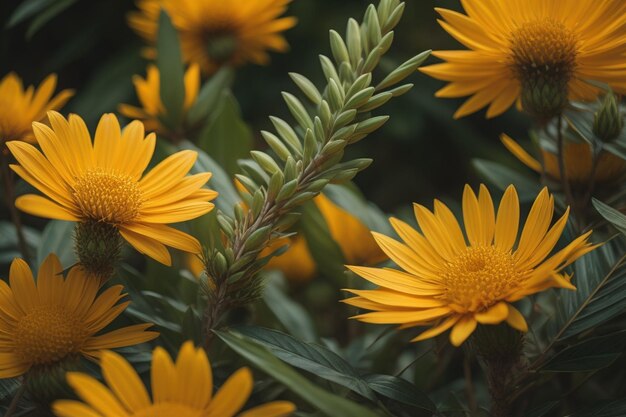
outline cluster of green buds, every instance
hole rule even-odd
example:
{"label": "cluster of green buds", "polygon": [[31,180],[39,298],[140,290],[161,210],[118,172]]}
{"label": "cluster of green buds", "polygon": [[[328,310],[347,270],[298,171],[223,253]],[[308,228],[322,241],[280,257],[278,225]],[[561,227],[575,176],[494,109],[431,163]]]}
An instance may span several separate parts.
{"label": "cluster of green buds", "polygon": [[595,136],[605,143],[610,143],[620,136],[624,126],[623,116],[619,107],[619,100],[611,90],[605,95],[600,108],[594,113],[593,128],[593,132]]}
{"label": "cluster of green buds", "polygon": [[392,44],[394,36],[393,30],[403,15],[405,4],[397,0],[381,0],[379,6],[370,5],[367,9],[362,24],[351,18],[347,25],[345,38],[335,31],[329,32],[333,59],[321,54],[320,61],[327,85],[321,90],[303,75],[291,73],[291,77],[306,99],[305,103],[292,94],[284,92],[283,97],[296,124],[292,125],[277,117],[270,117],[276,132],[263,131],[262,135],[272,152],[252,151],[251,159],[239,161],[243,174],[237,175],[237,179],[242,186],[242,203],[235,207],[233,216],[219,211],[217,219],[225,240],[208,251],[205,261],[206,272],[210,281],[206,287],[209,291],[209,311],[207,315],[207,329],[211,329],[223,309],[248,303],[258,297],[262,290],[262,280],[257,279],[258,272],[269,260],[271,256],[259,258],[259,254],[274,239],[287,236],[290,228],[298,219],[297,208],[317,195],[330,183],[343,183],[350,180],[360,171],[370,165],[371,159],[343,160],[346,147],[364,138],[384,125],[389,116],[374,116],[370,113],[382,106],[391,99],[408,92],[413,84],[398,85],[416,70],[428,56],[430,51],[424,52],[404,62],[375,84],[373,73]]}

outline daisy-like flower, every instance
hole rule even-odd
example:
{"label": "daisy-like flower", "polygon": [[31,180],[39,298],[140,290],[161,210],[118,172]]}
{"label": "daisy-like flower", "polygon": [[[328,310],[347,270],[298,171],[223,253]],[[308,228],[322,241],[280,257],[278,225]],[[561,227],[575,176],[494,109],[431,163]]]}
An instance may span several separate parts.
{"label": "daisy-like flower", "polygon": [[15,205],[22,211],[38,216],[102,226],[118,233],[136,249],[162,263],[169,265],[172,261],[165,245],[197,254],[202,250],[197,239],[165,224],[181,222],[196,218],[210,211],[215,206],[210,202],[218,193],[203,187],[210,178],[210,172],[187,176],[198,155],[192,151],[182,151],[168,157],[144,175],[153,154],[155,145],[155,133],[145,136],[142,122],[134,121],[122,130],[114,114],[107,114],[102,117],[96,130],[94,144],[83,121],[78,115],[71,115],[68,120],[56,112],[48,112],[51,128],[36,122],[33,129],[44,154],[31,145],[16,141],[6,143],[20,165],[12,165],[12,169],[26,181],[42,192],[44,196],[30,194],[18,197]]}
{"label": "daisy-like flower", "polygon": [[51,74],[37,88],[30,86],[24,91],[22,80],[14,73],[9,73],[0,82],[0,142],[19,140],[35,143],[32,127],[32,122],[45,120],[47,110],[59,110],[74,94],[73,90],[63,90],[53,97],[57,81],[56,74]]}
{"label": "daisy-like flower", "polygon": [[624,63],[626,28],[626,3],[620,0],[462,0],[466,15],[445,9],[436,9],[443,19],[440,23],[447,32],[469,50],[438,51],[433,54],[447,62],[420,69],[427,74],[450,83],[436,93],[437,97],[459,97],[472,96],[454,113],[457,118],[473,113],[488,105],[487,117],[494,117],[504,112],[519,99],[526,111],[548,116],[558,114],[569,100],[593,100],[599,95],[599,88],[587,82],[591,80],[608,84],[619,93],[626,93],[626,67]]}
{"label": "daisy-like flower", "polygon": [[[165,9],[179,33],[183,56],[186,62],[198,63],[204,73],[211,74],[224,65],[240,66],[248,62],[264,65],[269,62],[268,50],[283,52],[289,48],[282,32],[296,25],[296,19],[292,17],[279,18],[286,11],[289,0],[139,0],[137,4],[140,11],[129,15],[130,26],[141,36],[151,44],[155,43],[158,30],[158,21],[161,8]],[[155,50],[149,50],[147,55],[155,55]]]}
{"label": "daisy-like flower", "polygon": [[419,341],[436,336],[451,328],[450,339],[453,345],[459,346],[473,333],[479,323],[492,325],[506,322],[515,329],[526,331],[527,325],[522,315],[511,303],[551,287],[576,289],[570,282],[571,276],[561,270],[596,247],[588,242],[591,231],[581,235],[562,249],[550,256],[563,231],[568,219],[569,210],[550,228],[554,210],[554,199],[544,187],[533,204],[518,240],[520,213],[518,196],[513,186],[507,187],[496,213],[490,194],[485,186],[481,186],[478,198],[470,187],[466,185],[463,196],[463,220],[465,227],[465,236],[450,209],[435,199],[433,212],[420,205],[414,205],[415,215],[422,234],[402,221],[392,218],[390,222],[404,243],[376,233],[374,237],[383,250],[403,271],[386,268],[348,267],[354,272],[379,287],[373,290],[347,290],[357,296],[346,300],[347,304],[374,311],[353,317],[364,322],[379,324],[400,324],[402,328],[421,326],[431,327],[412,340]]}
{"label": "daisy-like flower", "polygon": [[195,348],[191,342],[186,342],[181,348],[175,364],[163,348],[157,347],[153,352],[151,374],[152,400],[138,374],[123,357],[110,351],[104,351],[101,356],[102,372],[108,387],[103,385],[92,377],[81,373],[67,373],[67,380],[83,402],[63,400],[55,402],[53,409],[58,417],[231,417],[276,417],[288,416],[296,409],[292,403],[280,401],[268,403],[237,414],[242,409],[251,393],[253,385],[252,373],[246,368],[242,368],[230,377],[214,395],[211,366],[204,350]]}
{"label": "daisy-like flower", "polygon": [[29,266],[22,259],[15,259],[10,266],[9,285],[0,279],[0,378],[16,377],[24,374],[32,368],[49,366],[79,357],[98,358],[100,350],[134,345],[151,340],[158,336],[157,332],[145,331],[152,324],[139,324],[96,335],[124,311],[130,302],[117,303],[124,296],[121,285],[112,286],[98,295],[99,283],[87,277],[79,266],[70,270],[65,280],[62,275],[63,268],[55,255],[51,254],[44,261],[39,270],[36,284]]}
{"label": "daisy-like flower", "polygon": [[[133,81],[138,98],[142,107],[137,107],[126,104],[119,104],[119,112],[123,115],[132,119],[137,119],[143,122],[147,131],[154,131],[161,134],[170,134],[169,129],[161,122],[160,118],[165,116],[166,110],[161,100],[160,91],[160,74],[158,68],[151,64],[147,69],[147,74],[145,79],[137,75],[133,77]],[[185,97],[183,111],[188,111],[196,101],[200,86],[200,74],[198,65],[194,64],[187,69],[184,77]]]}
{"label": "daisy-like flower", "polygon": [[[594,169],[593,164],[593,152],[590,145],[586,142],[565,141],[564,146],[564,165],[566,177],[574,186],[587,184]],[[544,173],[553,180],[560,181],[560,175],[558,155],[545,148],[541,148],[541,162],[532,156],[521,146],[507,135],[502,135],[501,140],[507,149],[526,166],[538,173]],[[626,174],[626,162],[620,158],[603,150],[596,163],[594,178],[595,183],[607,183],[619,180]]]}

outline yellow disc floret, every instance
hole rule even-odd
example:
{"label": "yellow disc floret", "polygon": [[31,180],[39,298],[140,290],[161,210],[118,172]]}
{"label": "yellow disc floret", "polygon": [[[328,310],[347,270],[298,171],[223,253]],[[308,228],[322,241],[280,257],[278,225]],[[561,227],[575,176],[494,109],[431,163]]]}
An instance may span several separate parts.
{"label": "yellow disc floret", "polygon": [[15,337],[14,341],[16,352],[23,360],[36,365],[46,365],[60,361],[72,354],[79,353],[88,334],[85,330],[83,323],[62,307],[53,305],[42,305],[36,307],[18,320],[15,330]]}
{"label": "yellow disc floret", "polygon": [[136,218],[142,203],[141,191],[137,183],[128,175],[112,172],[107,172],[98,167],[86,171],[74,184],[73,195],[84,216],[92,220],[118,224],[127,222]]}
{"label": "yellow disc floret", "polygon": [[445,299],[460,312],[475,312],[490,307],[501,300],[519,285],[523,275],[515,268],[515,261],[510,251],[506,252],[494,246],[477,246],[468,248],[447,265],[442,274],[442,283],[445,289]]}

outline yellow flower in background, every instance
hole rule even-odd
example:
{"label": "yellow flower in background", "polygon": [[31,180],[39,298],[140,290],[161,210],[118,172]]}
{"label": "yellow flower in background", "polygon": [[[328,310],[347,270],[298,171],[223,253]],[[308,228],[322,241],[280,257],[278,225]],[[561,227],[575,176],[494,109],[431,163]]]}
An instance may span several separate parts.
{"label": "yellow flower in background", "polygon": [[292,237],[281,238],[274,241],[265,249],[261,252],[260,257],[267,256],[278,249],[286,245],[289,245],[288,249],[282,254],[278,256],[273,256],[265,267],[268,270],[280,270],[283,274],[290,282],[303,284],[308,282],[315,278],[317,271],[316,263],[311,254],[305,237],[300,233]]}
{"label": "yellow flower in background", "polygon": [[[196,349],[190,341],[182,345],[175,363],[163,348],[158,347],[153,351],[151,373],[152,399],[137,373],[123,357],[110,351],[104,351],[101,356],[102,373],[108,387],[86,374],[71,372],[67,374],[67,381],[83,402],[64,400],[54,402],[53,411],[60,417],[233,417],[242,409],[252,392],[253,382],[251,372],[246,368],[241,368],[226,381],[214,396],[212,371],[205,351],[200,348]],[[281,401],[276,401],[256,407],[236,415],[240,417],[280,417],[289,415],[296,409],[292,403]]]}
{"label": "yellow flower in background", "polygon": [[29,266],[22,259],[15,259],[11,265],[9,278],[10,286],[0,279],[0,378],[11,378],[24,374],[34,367],[50,366],[81,355],[90,358],[98,358],[100,350],[130,346],[151,340],[158,336],[157,332],[145,331],[152,324],[139,324],[118,329],[100,335],[96,335],[125,310],[129,302],[117,303],[124,296],[121,285],[112,286],[98,295],[99,283],[87,277],[79,267],[72,268],[64,280],[62,273],[63,269],[57,257],[53,254],[48,256],[39,269],[36,284]]}
{"label": "yellow flower in background", "polygon": [[135,120],[122,130],[115,116],[109,113],[102,117],[96,131],[93,145],[85,124],[79,116],[71,115],[67,120],[54,111],[47,114],[52,128],[36,122],[33,127],[43,154],[30,144],[14,141],[7,144],[20,165],[12,165],[12,169],[26,181],[42,192],[44,196],[30,194],[18,197],[15,204],[19,209],[30,214],[48,218],[108,225],[118,230],[122,237],[139,251],[167,265],[171,264],[171,257],[165,245],[197,254],[202,250],[197,239],[165,224],[181,222],[196,218],[210,211],[215,206],[210,202],[218,193],[203,187],[210,178],[210,172],[187,176],[197,157],[197,152],[182,151],[168,157],[144,175],[153,154],[155,145],[154,133],[145,137],[143,124]]}
{"label": "yellow flower in background", "polygon": [[[587,184],[593,170],[593,156],[591,146],[585,142],[565,141],[564,146],[564,164],[567,180],[574,184]],[[533,157],[516,142],[507,135],[501,135],[501,140],[507,149],[524,164],[539,174],[545,172],[551,179],[560,180],[560,174],[558,156],[554,153],[546,149],[541,149],[541,162]],[[626,174],[626,162],[613,154],[603,151],[598,158],[594,179],[595,183],[604,183],[618,180]]]}
{"label": "yellow flower in background", "polygon": [[[158,21],[161,8],[165,9],[179,33],[184,61],[192,63],[198,63],[205,74],[211,74],[224,65],[240,66],[248,62],[264,65],[269,62],[268,50],[285,52],[289,46],[281,33],[297,24],[294,17],[279,17],[285,13],[290,0],[140,0],[137,4],[140,11],[129,14],[129,24],[137,33],[153,45],[156,41],[158,29]],[[148,55],[156,54],[153,49]]]}
{"label": "yellow flower in background", "polygon": [[400,324],[402,328],[421,326],[431,326],[412,341],[419,341],[436,336],[451,328],[450,339],[453,345],[459,346],[472,334],[478,323],[495,325],[505,321],[512,327],[521,331],[527,331],[526,321],[512,303],[530,295],[552,287],[572,289],[571,276],[561,270],[596,247],[588,242],[591,231],[581,235],[562,249],[550,256],[567,223],[569,210],[550,228],[554,210],[554,200],[545,188],[540,192],[533,205],[519,237],[520,206],[516,190],[512,185],[506,189],[496,213],[490,194],[485,186],[481,186],[478,198],[470,187],[466,186],[463,195],[463,219],[465,235],[450,209],[435,199],[433,212],[418,204],[413,205],[421,233],[402,221],[392,218],[390,222],[404,243],[374,232],[375,239],[388,256],[403,270],[349,266],[350,270],[379,287],[373,290],[346,290],[358,296],[344,301],[348,304],[373,311],[353,317],[364,322],[379,324]]}
{"label": "yellow flower in background", "polygon": [[[126,104],[119,104],[119,112],[126,117],[140,120],[144,123],[146,131],[153,131],[164,134],[169,133],[167,128],[161,123],[160,118],[165,115],[166,111],[161,99],[160,90],[160,76],[158,68],[151,64],[147,69],[147,74],[145,79],[137,75],[133,76],[133,81],[138,99],[142,107],[138,107]],[[198,65],[194,64],[187,69],[184,78],[185,94],[184,107],[184,111],[188,111],[196,101],[200,86],[200,74]]]}
{"label": "yellow flower in background", "polygon": [[[314,201],[325,220],[329,229],[331,237],[335,240],[341,249],[347,263],[365,265],[373,265],[388,259],[376,243],[369,230],[360,220],[332,202],[328,197],[320,194]],[[276,241],[262,252],[261,256],[269,254],[284,245],[290,244],[289,249],[282,255],[272,258],[266,266],[266,269],[280,269],[289,281],[302,283],[307,282],[314,278],[316,273],[315,261],[310,253],[306,239],[299,233],[295,237],[280,239]]]}
{"label": "yellow flower in background", "polygon": [[436,9],[443,18],[440,23],[445,30],[469,50],[439,51],[432,53],[447,62],[422,68],[425,73],[450,83],[436,93],[437,97],[459,97],[472,96],[455,113],[456,118],[473,113],[488,105],[487,117],[494,117],[501,114],[526,93],[526,101],[545,100],[543,104],[556,110],[567,100],[594,100],[600,89],[586,81],[593,80],[610,85],[612,89],[620,93],[626,93],[626,68],[623,64],[624,60],[626,29],[626,3],[621,0],[578,0],[463,0],[462,4],[466,14],[440,8]]}
{"label": "yellow flower in background", "polygon": [[0,82],[0,142],[19,140],[35,143],[35,139],[31,125],[35,121],[44,121],[47,111],[60,109],[74,94],[73,90],[63,90],[53,97],[58,77],[54,74],[49,75],[37,88],[31,85],[25,91],[21,79],[14,73],[9,73]]}

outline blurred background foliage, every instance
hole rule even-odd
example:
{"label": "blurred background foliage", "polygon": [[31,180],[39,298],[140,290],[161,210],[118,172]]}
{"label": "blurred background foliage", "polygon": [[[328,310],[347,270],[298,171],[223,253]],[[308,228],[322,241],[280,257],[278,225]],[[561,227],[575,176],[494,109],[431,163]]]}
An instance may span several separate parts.
{"label": "blurred background foliage", "polygon": [[[78,92],[63,112],[79,112],[92,129],[103,112],[116,112],[118,103],[137,103],[130,77],[135,74],[144,75],[146,62],[139,53],[143,43],[127,25],[126,16],[135,6],[131,1],[29,0],[21,2],[5,1],[0,4],[0,24],[5,28],[0,36],[0,76],[15,70],[23,79],[25,84],[37,84],[50,72],[59,74],[59,88],[73,88]],[[481,158],[520,167],[497,140],[502,131],[519,140],[525,139],[530,120],[513,109],[494,120],[486,120],[482,112],[457,121],[451,119],[461,100],[434,98],[434,92],[444,84],[420,73],[410,79],[416,86],[400,100],[393,101],[384,111],[392,116],[391,122],[367,140],[350,148],[348,157],[367,157],[375,159],[373,166],[356,177],[356,182],[366,197],[388,212],[409,208],[408,203],[414,201],[429,204],[435,197],[445,200],[456,199],[466,181],[474,185],[481,181],[470,163],[472,158]],[[259,131],[270,127],[269,115],[285,116],[286,112],[279,91],[294,89],[286,72],[303,73],[316,83],[324,77],[318,67],[317,53],[329,54],[328,29],[343,29],[347,16],[361,16],[369,0],[294,0],[287,13],[298,18],[298,25],[285,33],[292,49],[286,54],[272,54],[272,63],[266,67],[248,65],[237,71],[234,93],[241,106],[243,117],[253,129],[256,147],[264,147]],[[406,12],[397,30],[397,36],[387,64],[388,69],[425,49],[454,49],[459,45],[437,25],[435,7],[459,9],[459,1],[408,1]],[[18,7],[30,13],[13,14]]]}

